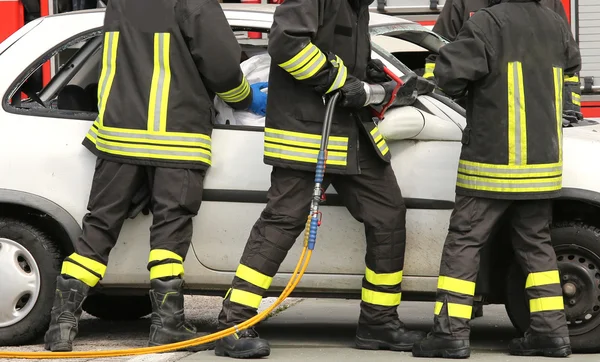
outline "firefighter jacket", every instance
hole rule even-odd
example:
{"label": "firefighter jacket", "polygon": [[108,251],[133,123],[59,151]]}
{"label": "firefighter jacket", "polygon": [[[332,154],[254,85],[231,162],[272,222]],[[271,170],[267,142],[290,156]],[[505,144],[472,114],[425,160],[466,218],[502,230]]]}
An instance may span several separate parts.
{"label": "firefighter jacket", "polygon": [[213,102],[215,93],[235,109],[246,109],[252,101],[251,89],[239,66],[241,50],[217,0],[130,0],[109,2],[105,15],[102,66],[98,89],[99,115],[82,143],[99,157],[119,162],[165,167],[205,169],[211,165],[211,134],[215,113]]}
{"label": "firefighter jacket", "polygon": [[[361,80],[366,80],[366,68],[371,54],[368,1],[352,0],[286,0],[276,8],[270,34],[268,51],[272,58],[269,81],[269,92],[264,139],[264,162],[270,165],[310,171],[315,170],[325,112],[325,104],[323,98],[342,87],[349,73]],[[380,158],[387,162],[391,161],[389,149],[372,118],[367,108],[356,111],[336,106],[328,149],[327,172],[343,174],[356,174],[360,172],[358,162],[359,132],[364,132]]]}
{"label": "firefighter jacket", "polygon": [[[488,6],[489,0],[451,0],[446,2],[432,30],[449,41],[454,41],[458,33],[465,22],[479,10]],[[564,110],[580,112],[580,94],[581,96],[580,81],[578,75],[565,73],[564,86]],[[560,0],[540,0],[541,4],[555,11],[568,24],[569,22],[563,5]],[[427,58],[425,66],[424,78],[430,79],[434,77],[434,72],[437,55],[433,54]]]}
{"label": "firefighter jacket", "polygon": [[442,47],[436,63],[435,75],[442,90],[452,96],[467,93],[467,125],[463,133],[462,148],[458,169],[456,193],[461,195],[519,200],[556,197],[562,186],[562,107],[563,73],[573,74],[581,69],[581,57],[566,23],[553,11],[532,0],[504,0],[501,4],[480,10],[462,28],[455,41]]}

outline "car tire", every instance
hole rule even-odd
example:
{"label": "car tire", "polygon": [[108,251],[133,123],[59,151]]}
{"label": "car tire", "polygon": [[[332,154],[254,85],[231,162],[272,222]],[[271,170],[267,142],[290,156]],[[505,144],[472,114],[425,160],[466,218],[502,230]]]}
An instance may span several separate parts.
{"label": "car tire", "polygon": [[[28,344],[44,334],[49,324],[50,314],[55,294],[56,278],[60,271],[62,257],[58,248],[41,230],[25,222],[0,217],[0,248],[4,249],[4,253],[0,249],[0,260],[1,265],[0,277],[9,278],[13,277],[15,281],[11,286],[26,284],[35,291],[26,292],[24,286],[22,291],[14,288],[7,288],[2,291],[2,297],[4,301],[15,298],[9,298],[11,293],[17,297],[18,301],[14,306],[14,314],[17,309],[21,312],[19,317],[4,315],[5,319],[0,327],[0,345],[8,346]],[[4,302],[4,306],[10,306],[9,302]],[[18,298],[21,293],[26,293],[22,297]],[[18,280],[23,281],[23,284],[19,284]]]}
{"label": "car tire", "polygon": [[136,296],[116,295],[96,294],[88,296],[83,305],[83,310],[93,316],[105,320],[116,321],[135,320],[146,316],[152,312],[152,309],[149,295]]}
{"label": "car tire", "polygon": [[[571,346],[574,352],[593,353],[600,352],[600,229],[579,222],[569,222],[555,225],[552,229],[552,241],[557,257],[561,280],[570,335]],[[508,271],[506,281],[506,297],[505,306],[509,317],[514,326],[522,333],[529,328],[529,309],[524,289],[526,277],[517,263],[513,262]]]}

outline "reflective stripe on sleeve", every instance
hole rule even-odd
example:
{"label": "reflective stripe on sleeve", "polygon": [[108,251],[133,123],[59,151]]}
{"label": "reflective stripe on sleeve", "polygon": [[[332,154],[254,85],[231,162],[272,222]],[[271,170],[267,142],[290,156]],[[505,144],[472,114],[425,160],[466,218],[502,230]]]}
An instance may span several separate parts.
{"label": "reflective stripe on sleeve", "polygon": [[373,291],[362,287],[362,301],[372,304],[376,305],[392,307],[390,306],[399,306],[401,299],[401,293],[388,293]]}
{"label": "reflective stripe on sleeve", "polygon": [[240,84],[236,88],[220,93],[215,93],[224,101],[230,103],[235,103],[240,102],[244,100],[249,96],[251,91],[250,86],[245,76],[244,76]]}
{"label": "reflective stripe on sleeve", "polygon": [[110,92],[116,71],[116,64],[117,52],[119,37],[119,32],[106,32],[104,35],[103,49],[102,64],[102,69],[99,80],[98,95],[98,113],[97,122],[102,125],[107,102]]}
{"label": "reflective stripe on sleeve", "polygon": [[426,63],[425,66],[425,71],[423,77],[427,79],[432,78],[434,77],[435,63]]}
{"label": "reflective stripe on sleeve", "polygon": [[326,92],[327,94],[343,87],[345,84],[347,77],[347,72],[348,74],[347,68],[344,64],[341,58],[336,55],[336,60],[331,63],[337,70],[336,76],[333,82],[329,88]]}
{"label": "reflective stripe on sleeve", "polygon": [[567,82],[572,83],[580,83],[580,81],[579,77],[575,75],[576,76],[564,77],[564,82],[567,83]]}
{"label": "reflective stripe on sleeve", "polygon": [[287,61],[279,64],[278,65],[297,79],[301,80],[310,78],[319,72],[320,69],[325,65],[327,58],[320,49],[310,42],[293,57]]}
{"label": "reflective stripe on sleeve", "polygon": [[370,283],[374,285],[383,286],[392,286],[400,284],[402,281],[403,275],[403,271],[400,271],[392,273],[376,273],[372,270],[367,267],[365,273],[365,279]]}

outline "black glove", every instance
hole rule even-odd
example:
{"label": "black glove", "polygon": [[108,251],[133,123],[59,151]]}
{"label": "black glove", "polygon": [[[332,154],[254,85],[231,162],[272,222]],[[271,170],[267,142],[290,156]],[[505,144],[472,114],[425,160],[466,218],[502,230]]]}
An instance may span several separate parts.
{"label": "black glove", "polygon": [[338,99],[338,104],[343,107],[358,109],[363,108],[365,104],[367,99],[367,95],[364,89],[363,84],[360,80],[355,77],[349,74],[343,87],[339,89],[340,95],[340,99]]}
{"label": "black glove", "polygon": [[367,78],[370,83],[380,83],[387,82],[389,79],[387,75],[384,70],[385,66],[380,60],[376,59],[369,59],[366,70],[367,74]]}

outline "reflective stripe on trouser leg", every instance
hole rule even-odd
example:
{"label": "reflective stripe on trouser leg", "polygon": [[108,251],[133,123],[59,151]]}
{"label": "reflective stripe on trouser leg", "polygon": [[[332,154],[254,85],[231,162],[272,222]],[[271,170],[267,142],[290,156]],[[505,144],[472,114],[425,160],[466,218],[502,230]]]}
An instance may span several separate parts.
{"label": "reflective stripe on trouser leg", "polygon": [[74,253],[73,253],[64,260],[62,265],[61,274],[75,278],[89,286],[93,287],[103,278],[106,271],[106,265],[87,257]]}
{"label": "reflective stripe on trouser leg", "polygon": [[554,248],[551,243],[549,223],[551,219],[552,208],[550,200],[532,200],[519,202],[514,208],[514,214],[512,218],[512,233],[511,237],[517,260],[525,271],[527,276],[525,290],[529,300],[530,316],[530,329],[533,333],[556,337],[568,337],[568,329],[564,309],[563,296]]}
{"label": "reflective stripe on trouser leg", "polygon": [[150,251],[148,265],[147,267],[150,272],[150,279],[177,277],[183,277],[184,273],[183,258],[179,255],[169,250],[163,249],[154,249]]}
{"label": "reflective stripe on trouser leg", "polygon": [[314,173],[298,171],[274,167],[271,177],[272,185],[268,193],[269,200],[265,209],[253,227],[243,253],[233,281],[232,286],[223,303],[223,308],[219,316],[219,326],[223,328],[238,324],[256,315],[259,306],[263,296],[270,286],[273,278],[290,249],[303,231],[305,226],[314,185]]}
{"label": "reflective stripe on trouser leg", "polygon": [[468,323],[472,314],[473,297],[475,293],[475,283],[479,268],[481,250],[490,237],[492,230],[512,202],[505,200],[484,199],[457,195],[454,209],[451,216],[448,234],[445,243],[440,266],[440,273],[434,310],[434,323],[433,330],[434,334],[440,337],[450,339],[469,339],[470,329]]}

